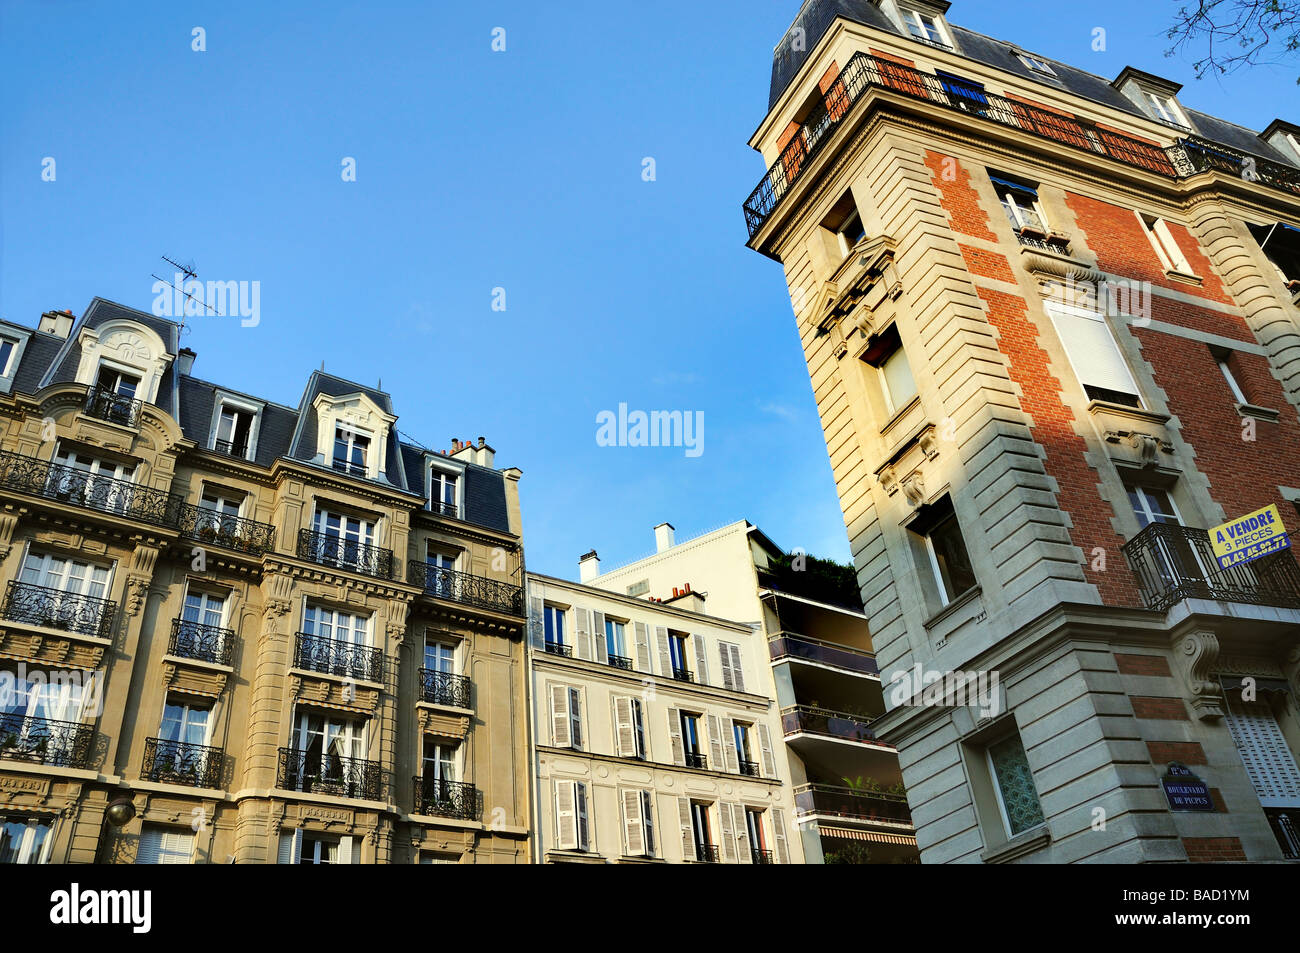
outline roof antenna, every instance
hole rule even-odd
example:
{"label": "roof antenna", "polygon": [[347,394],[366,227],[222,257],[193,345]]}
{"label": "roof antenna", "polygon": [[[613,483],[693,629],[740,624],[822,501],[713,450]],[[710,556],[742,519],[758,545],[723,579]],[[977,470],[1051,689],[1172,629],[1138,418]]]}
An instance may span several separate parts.
{"label": "roof antenna", "polygon": [[[200,306],[216,315],[221,316],[219,312],[201,299],[190,294],[170,281],[155,274],[150,274],[154,279],[163,283],[189,300],[197,302]],[[195,264],[191,258],[189,264],[182,264],[166,256],[159,256],[166,262],[179,270],[182,282],[198,278]],[[190,330],[185,323],[184,307],[182,310],[179,323],[180,334],[187,334]]]}

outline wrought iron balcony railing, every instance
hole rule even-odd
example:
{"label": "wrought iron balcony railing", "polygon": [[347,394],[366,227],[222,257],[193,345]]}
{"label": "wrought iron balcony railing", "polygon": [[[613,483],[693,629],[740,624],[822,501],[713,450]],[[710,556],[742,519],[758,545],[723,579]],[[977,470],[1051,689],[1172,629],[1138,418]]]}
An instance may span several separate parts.
{"label": "wrought iron balcony railing", "polygon": [[182,502],[178,508],[179,516],[177,527],[183,536],[208,544],[259,556],[271,551],[274,545],[276,530],[274,525],[223,513],[201,506]]}
{"label": "wrought iron balcony railing", "polygon": [[738,763],[739,773],[746,776],[755,777],[759,777],[761,772],[760,763],[739,758]]}
{"label": "wrought iron balcony railing", "polygon": [[416,813],[427,815],[468,820],[475,820],[479,817],[478,789],[472,784],[416,776],[414,780],[414,801]]}
{"label": "wrought iron balcony railing", "polygon": [[751,238],[759,231],[809,164],[830,141],[840,122],[873,89],[887,90],[946,109],[962,111],[1073,148],[1094,153],[1173,179],[1178,175],[1170,156],[1158,145],[1102,129],[1084,120],[988,93],[984,90],[928,74],[908,66],[860,52],[851,57],[834,81],[827,88],[823,98],[743,205],[746,223]]}
{"label": "wrought iron balcony railing", "polygon": [[183,500],[179,496],[127,481],[109,478],[76,468],[8,451],[0,451],[0,485],[5,488],[55,501],[162,526],[175,527]]}
{"label": "wrought iron balcony railing", "polygon": [[241,441],[238,442],[229,440],[215,439],[213,446],[214,451],[227,455],[241,459],[247,458],[247,441]]}
{"label": "wrought iron balcony railing", "polygon": [[116,603],[106,599],[87,596],[43,586],[11,580],[7,585],[5,599],[0,614],[4,619],[102,638],[110,638],[117,608]]}
{"label": "wrought iron balcony railing", "polygon": [[143,401],[116,393],[111,389],[94,386],[89,389],[84,406],[85,414],[96,418],[125,426],[134,426],[138,424]]}
{"label": "wrought iron balcony railing", "polygon": [[377,801],[383,798],[383,770],[380,762],[342,756],[332,753],[280,747],[277,777],[277,787],[287,790]]}
{"label": "wrought iron balcony railing", "polygon": [[434,513],[443,516],[455,518],[459,518],[459,508],[455,502],[451,502],[435,500],[431,500],[429,504],[429,510]]}
{"label": "wrought iron balcony railing", "polygon": [[707,863],[719,863],[720,861],[718,846],[709,844],[696,843],[695,848],[697,861]]}
{"label": "wrought iron balcony railing", "polygon": [[685,766],[689,767],[702,769],[707,768],[707,757],[702,753],[685,751],[684,760]]}
{"label": "wrought iron balcony railing", "polygon": [[773,858],[773,854],[771,850],[759,849],[751,849],[751,855],[752,863],[757,864],[766,864],[770,865],[774,863]]}
{"label": "wrought iron balcony railing", "polygon": [[383,653],[381,649],[346,641],[337,640],[308,633],[298,632],[295,641],[294,666],[301,669],[374,682],[381,682],[383,678]]}
{"label": "wrought iron balcony railing", "polygon": [[672,667],[672,677],[676,680],[686,682],[694,682],[694,674],[689,668],[684,668]]}
{"label": "wrought iron balcony railing", "polygon": [[217,788],[221,786],[224,757],[222,749],[215,747],[154,738],[147,738],[145,747],[141,778],[152,782],[179,784],[208,788]]}
{"label": "wrought iron balcony railing", "polygon": [[634,662],[633,658],[617,655],[609,655],[607,659],[609,666],[629,671],[633,670]]}
{"label": "wrought iron balcony railing", "polygon": [[502,612],[517,616],[524,616],[524,597],[523,588],[492,579],[437,566],[417,560],[411,560],[408,565],[408,582],[412,585],[422,588],[427,595],[481,608]]}
{"label": "wrought iron balcony railing", "polygon": [[1300,860],[1300,809],[1292,808],[1265,808],[1265,814],[1284,858],[1288,860]]}
{"label": "wrought iron balcony railing", "polygon": [[352,540],[333,534],[318,532],[302,528],[299,533],[297,556],[327,566],[344,569],[361,574],[383,579],[392,579],[394,562],[392,551],[356,540]]}
{"label": "wrought iron balcony railing", "polygon": [[430,703],[467,709],[471,708],[471,687],[470,680],[467,676],[421,668],[419,674],[422,690],[422,700]]}
{"label": "wrought iron balcony railing", "polygon": [[367,467],[363,464],[353,462],[343,458],[334,458],[332,462],[332,468],[338,471],[346,473],[350,475],[364,478],[368,476],[368,472]]}
{"label": "wrought iron balcony railing", "polygon": [[838,786],[818,784],[806,784],[795,788],[795,805],[798,813],[827,815],[852,820],[871,822],[876,821],[894,824],[911,824],[911,817],[905,795]]}
{"label": "wrought iron balcony railing", "polygon": [[781,632],[772,637],[769,642],[771,660],[797,659],[832,666],[858,674],[878,676],[879,671],[875,657],[870,653],[844,645],[822,641],[797,634]]}
{"label": "wrought iron balcony railing", "polygon": [[573,652],[572,647],[559,642],[547,641],[544,644],[544,651],[548,654],[553,654],[568,658],[573,658]]}
{"label": "wrought iron balcony railing", "polygon": [[1206,530],[1165,523],[1152,523],[1122,547],[1123,551],[1138,580],[1147,607],[1163,611],[1189,598],[1300,609],[1300,569],[1291,550],[1283,550],[1225,569],[1219,568]]}
{"label": "wrought iron balcony railing", "polygon": [[0,713],[0,758],[69,768],[86,768],[89,764],[94,734],[92,726],[78,723],[33,717],[12,713]]}
{"label": "wrought iron balcony railing", "polygon": [[1181,178],[1211,170],[1221,172],[1253,182],[1258,182],[1276,189],[1300,195],[1300,169],[1251,155],[1199,137],[1191,136],[1179,140],[1168,152]]}
{"label": "wrought iron balcony railing", "polygon": [[173,656],[224,665],[231,664],[236,636],[232,629],[198,623],[194,621],[178,618],[173,620],[167,653]]}
{"label": "wrought iron balcony railing", "polygon": [[781,711],[783,731],[786,737],[801,733],[811,733],[851,741],[877,741],[876,736],[869,726],[870,720],[857,715],[813,706],[792,706]]}

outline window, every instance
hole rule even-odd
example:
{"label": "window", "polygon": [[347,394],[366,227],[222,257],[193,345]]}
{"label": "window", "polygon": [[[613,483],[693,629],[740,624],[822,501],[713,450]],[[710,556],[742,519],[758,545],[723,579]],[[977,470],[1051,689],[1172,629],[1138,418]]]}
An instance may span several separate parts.
{"label": "window", "polygon": [[605,625],[605,639],[608,659],[608,663],[613,666],[629,670],[632,668],[632,660],[627,653],[625,629],[625,623],[617,620],[606,618]]}
{"label": "window", "polygon": [[1151,487],[1139,486],[1129,486],[1127,490],[1129,499],[1140,526],[1144,528],[1152,523],[1180,524],[1180,518],[1171,498],[1165,490]]}
{"label": "window", "polygon": [[544,644],[546,651],[558,654],[569,654],[565,651],[565,610],[556,606],[546,605],[544,609]]}
{"label": "window", "polygon": [[753,758],[753,752],[751,746],[751,738],[752,726],[741,722],[733,722],[733,740],[738,761],[738,769],[740,774],[756,777],[760,774],[759,764]]}
{"label": "window", "polygon": [[1300,228],[1279,222],[1271,225],[1248,226],[1279,277],[1292,293],[1300,292]]}
{"label": "window", "polygon": [[552,740],[554,746],[581,750],[583,742],[581,715],[581,693],[579,689],[554,684],[551,688]]}
{"label": "window", "polygon": [[688,635],[670,632],[667,637],[672,677],[682,681],[693,681],[693,674],[689,666],[688,643]]}
{"label": "window", "polygon": [[892,324],[873,337],[862,357],[864,362],[876,369],[876,374],[887,412],[891,418],[906,408],[917,395],[918,391],[896,325]]}
{"label": "window", "polygon": [[1009,837],[1013,837],[1045,822],[1043,813],[1029,764],[1019,736],[1015,734],[987,747],[987,756],[1002,819]]}
{"label": "window", "polygon": [[643,704],[638,697],[616,696],[613,701],[614,707],[615,752],[617,756],[648,760],[645,732]]}
{"label": "window", "polygon": [[11,372],[10,365],[18,346],[15,340],[5,337],[0,337],[0,378],[10,376]]}
{"label": "window", "polygon": [[304,608],[303,633],[317,638],[349,643],[359,646],[370,646],[369,617],[338,610],[315,604],[307,603]]}
{"label": "window", "polygon": [[8,608],[8,618],[23,623],[80,632],[87,635],[103,635],[102,624],[111,617],[111,604],[95,601],[107,598],[111,574],[110,568],[73,558],[28,551],[19,578],[21,583],[51,591],[26,590],[27,598],[12,600]]}
{"label": "window", "polygon": [[915,39],[944,48],[951,49],[952,45],[940,21],[936,16],[913,9],[900,7],[900,11],[909,34]]}
{"label": "window", "polygon": [[99,370],[96,385],[100,391],[127,399],[135,399],[140,382],[139,376],[103,364]]}
{"label": "window", "polygon": [[1041,206],[1036,188],[1007,178],[991,175],[990,177],[1001,204],[1013,229],[1018,233],[1027,229],[1044,237],[1048,234],[1046,219]]}
{"label": "window", "polygon": [[338,423],[335,429],[335,436],[333,464],[334,468],[358,476],[368,476],[368,456],[371,440],[369,435],[360,431],[348,424]]}
{"label": "window", "polygon": [[0,693],[0,757],[56,765],[74,764],[79,757],[77,732],[59,730],[50,722],[79,723],[85,702],[96,700],[99,686],[69,673],[29,671],[21,669],[17,673],[4,672],[4,681],[8,683]]}
{"label": "window", "polygon": [[222,403],[219,412],[213,440],[213,450],[242,459],[247,458],[250,445],[250,437],[255,413],[247,409],[235,406],[229,403]]}
{"label": "window", "polygon": [[0,864],[34,864],[47,862],[52,842],[52,819],[11,815],[0,815]]}
{"label": "window", "polygon": [[977,581],[951,499],[946,495],[940,500],[920,508],[910,529],[923,539],[926,558],[930,566],[941,603],[945,606],[977,586]]}
{"label": "window", "polygon": [[988,107],[988,101],[983,84],[952,74],[936,70],[936,77],[947,94],[950,104],[960,109],[980,115],[986,115]]}
{"label": "window", "polygon": [[1189,128],[1189,124],[1175,100],[1168,95],[1147,90],[1143,93],[1152,113],[1153,117],[1167,124],[1182,128]]}
{"label": "window", "polygon": [[337,864],[360,864],[360,840],[350,836],[329,836],[299,829],[291,832],[284,832],[280,836],[277,864],[309,864],[314,865]]}
{"label": "window", "polygon": [[745,822],[745,827],[751,852],[752,862],[757,863],[771,863],[771,853],[766,844],[762,810],[747,807],[743,807]]}
{"label": "window", "polygon": [[59,466],[51,468],[45,489],[57,498],[105,512],[123,514],[127,512],[133,498],[133,489],[130,483],[135,471],[134,465],[100,458],[61,446],[54,455],[53,462]]}
{"label": "window", "polygon": [[1143,227],[1166,272],[1172,272],[1187,276],[1193,276],[1192,268],[1183,254],[1166,221],[1153,215],[1138,214]]}
{"label": "window", "polygon": [[712,838],[708,804],[697,801],[690,801],[690,820],[696,855],[696,860],[717,862],[716,848],[713,843]]}
{"label": "window", "polygon": [[363,796],[377,798],[379,794],[373,790],[373,773],[364,759],[366,752],[365,721],[323,715],[308,711],[300,713],[297,724],[291,733],[291,749],[283,785],[291,790],[332,794],[353,797]]}
{"label": "window", "polygon": [[374,546],[376,526],[372,521],[319,508],[315,515],[313,528],[317,535],[314,543],[316,560],[325,564],[370,571],[373,559],[369,548]]}
{"label": "window", "polygon": [[839,261],[847,257],[859,242],[865,238],[865,229],[863,220],[851,191],[846,191],[820,224],[824,235],[830,239],[827,249],[833,265],[838,265]]}
{"label": "window", "polygon": [[425,641],[424,666],[428,671],[446,674],[454,674],[456,669],[455,662],[456,646],[450,643],[428,639]]}
{"label": "window", "polygon": [[627,855],[653,857],[656,853],[651,792],[642,790],[624,790],[622,794],[623,810]]}
{"label": "window", "polygon": [[1047,301],[1046,308],[1066,352],[1073,370],[1088,398],[1138,408],[1143,407],[1137,386],[1102,313],[1087,309]]}
{"label": "window", "polygon": [[171,749],[174,753],[177,745],[206,745],[209,737],[209,727],[210,705],[201,703],[193,703],[169,696],[165,704],[159,734],[159,740],[174,743]]}
{"label": "window", "polygon": [[152,825],[144,825],[141,835],[135,863],[140,864],[192,864],[195,839],[193,832],[164,828]]}
{"label": "window", "polygon": [[1216,362],[1234,398],[1238,404],[1247,405],[1251,403],[1247,398],[1231,367],[1234,360],[1234,355],[1232,351],[1224,350],[1213,350]]}
{"label": "window", "polygon": [[429,796],[428,785],[432,782],[457,782],[456,761],[458,746],[426,738],[424,742],[423,765],[423,776],[426,786],[426,797]]}
{"label": "window", "polygon": [[460,864],[460,858],[458,855],[446,854],[428,851],[419,851],[419,864]]}
{"label": "window", "polygon": [[740,646],[736,644],[724,642],[719,642],[719,652],[721,664],[723,687],[741,692],[745,691],[744,677]]}
{"label": "window", "polygon": [[588,808],[587,789],[585,783],[574,781],[556,781],[556,815],[557,847],[562,850],[588,851],[590,847],[588,828]]}
{"label": "window", "polygon": [[431,510],[440,514],[455,517],[459,517],[459,500],[458,495],[459,477],[457,473],[446,471],[433,467],[430,471],[430,500],[429,505]]}
{"label": "window", "polygon": [[200,541],[212,541],[233,546],[240,535],[240,515],[244,496],[219,488],[205,488],[199,502],[195,516],[194,531]]}
{"label": "window", "polygon": [[40,586],[71,595],[82,595],[101,599],[106,595],[111,571],[106,567],[71,558],[29,551],[26,557],[20,577],[21,582]]}
{"label": "window", "polygon": [[1018,55],[1022,63],[1028,68],[1036,72],[1051,76],[1056,75],[1050,63],[1035,55],[1030,53],[1020,52]]}
{"label": "window", "polygon": [[699,715],[685,712],[680,712],[679,716],[681,736],[683,745],[685,766],[699,768],[707,768],[707,757],[701,752],[700,741]]}

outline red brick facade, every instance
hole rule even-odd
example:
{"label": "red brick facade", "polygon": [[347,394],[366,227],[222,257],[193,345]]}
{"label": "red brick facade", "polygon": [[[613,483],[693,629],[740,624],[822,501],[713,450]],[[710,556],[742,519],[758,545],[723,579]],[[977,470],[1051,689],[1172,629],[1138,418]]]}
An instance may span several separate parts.
{"label": "red brick facade", "polygon": [[1235,837],[1182,837],[1181,841],[1187,854],[1188,861],[1192,863],[1243,862],[1247,859],[1239,838]]}
{"label": "red brick facade", "polygon": [[1130,696],[1130,701],[1136,718],[1149,719],[1189,721],[1189,717],[1182,699],[1175,697]]}
{"label": "red brick facade", "polygon": [[1208,762],[1202,745],[1197,742],[1182,742],[1148,741],[1147,745],[1151,760],[1156,766],[1162,766],[1174,761],[1190,765],[1206,765]]}
{"label": "red brick facade", "polygon": [[1122,674],[1163,677],[1172,677],[1172,673],[1167,659],[1162,656],[1156,656],[1114,653],[1118,672]]}
{"label": "red brick facade", "polygon": [[926,152],[926,165],[933,172],[935,186],[939,190],[941,202],[949,217],[952,229],[956,232],[996,242],[997,236],[991,231],[987,214],[979,202],[978,192],[970,185],[970,172],[954,158],[931,151]]}

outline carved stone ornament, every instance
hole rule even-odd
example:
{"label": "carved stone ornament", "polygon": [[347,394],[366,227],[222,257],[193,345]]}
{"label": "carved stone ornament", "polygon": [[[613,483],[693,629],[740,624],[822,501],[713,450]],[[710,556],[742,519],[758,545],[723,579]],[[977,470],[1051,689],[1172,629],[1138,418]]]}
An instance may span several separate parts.
{"label": "carved stone ornament", "polygon": [[925,495],[924,480],[922,475],[919,471],[911,474],[900,481],[902,490],[905,498],[909,504],[914,507],[918,506],[924,501]]}
{"label": "carved stone ornament", "polygon": [[1198,719],[1207,721],[1220,719],[1224,713],[1224,698],[1222,688],[1214,673],[1220,651],[1220,645],[1217,637],[1212,631],[1202,630],[1187,635],[1178,646],[1178,657],[1191,708]]}

